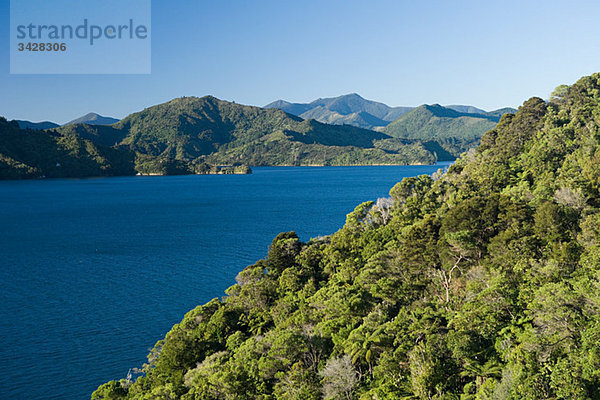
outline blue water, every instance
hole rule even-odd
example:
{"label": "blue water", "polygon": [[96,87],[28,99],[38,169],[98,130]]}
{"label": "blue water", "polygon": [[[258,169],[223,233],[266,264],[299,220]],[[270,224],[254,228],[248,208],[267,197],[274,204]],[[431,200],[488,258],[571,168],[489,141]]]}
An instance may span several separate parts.
{"label": "blue water", "polygon": [[141,367],[149,350],[188,310],[215,297],[222,296],[240,270],[265,255],[271,241],[278,232],[295,230],[303,240],[335,232],[344,224],[346,214],[361,202],[387,196],[389,189],[403,177],[432,173],[445,164],[433,166],[324,167],[255,168],[252,175],[137,177],[73,180],[0,181],[0,399],[87,399],[99,384],[124,377],[130,367]]}

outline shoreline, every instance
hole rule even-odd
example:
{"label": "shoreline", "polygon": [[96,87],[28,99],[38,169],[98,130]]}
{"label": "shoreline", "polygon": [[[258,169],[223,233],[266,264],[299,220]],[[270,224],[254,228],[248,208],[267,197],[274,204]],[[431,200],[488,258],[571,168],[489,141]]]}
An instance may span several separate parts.
{"label": "shoreline", "polygon": [[[13,179],[0,179],[0,182],[19,181],[46,180],[66,179],[71,180],[96,179],[132,177],[154,177],[181,176],[204,175],[251,175],[252,171],[248,173],[235,172],[227,173],[209,173],[173,174],[168,174],[152,173],[144,174],[140,173],[124,175],[103,175],[89,176],[71,177],[67,176],[63,177],[28,177]],[[291,168],[295,167],[310,168],[346,167],[395,167],[426,166],[432,166],[438,163],[453,163],[454,161],[440,161],[430,164],[423,163],[411,164],[354,164],[334,165],[314,164],[294,165],[290,164],[276,165],[254,165],[249,168]]]}

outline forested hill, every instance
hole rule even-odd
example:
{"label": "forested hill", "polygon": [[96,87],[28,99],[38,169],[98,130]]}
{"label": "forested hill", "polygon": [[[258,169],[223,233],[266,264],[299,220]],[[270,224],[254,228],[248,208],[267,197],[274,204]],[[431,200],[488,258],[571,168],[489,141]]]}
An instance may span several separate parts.
{"label": "forested hill", "polygon": [[420,106],[403,115],[385,127],[382,131],[393,137],[417,140],[424,140],[437,143],[445,150],[455,157],[468,150],[477,146],[483,134],[494,127],[504,113],[515,112],[511,109],[503,109],[488,113],[484,111],[480,114],[463,112],[436,104]]}
{"label": "forested hill", "polygon": [[[110,127],[95,128],[89,125],[72,125],[68,128],[47,131],[30,129],[20,129],[18,121],[8,121],[0,116],[0,179],[74,178],[120,176],[140,174],[159,174],[163,175],[186,174],[213,174],[250,173],[249,168],[243,165],[231,166],[220,166],[189,162],[137,153],[125,147],[117,146],[110,146],[107,142],[114,130]],[[95,140],[99,132],[108,135],[102,136],[103,140]]]}
{"label": "forested hill", "polygon": [[[488,119],[497,121],[500,116],[506,113],[513,113],[517,110],[510,108],[504,108],[488,112],[473,106],[463,105],[449,105],[444,107],[439,105],[423,105],[419,107],[391,107],[383,103],[365,99],[355,93],[330,98],[320,98],[309,103],[292,103],[282,100],[278,100],[267,105],[263,108],[276,108],[305,119],[314,119],[324,123],[340,125],[344,124],[381,131],[392,122],[402,118],[406,114],[417,110],[418,115],[423,107],[435,107],[439,110],[436,114],[443,112],[448,119],[467,117]],[[461,124],[457,124],[453,127],[452,136],[460,137],[464,135],[459,128]],[[487,125],[487,129],[479,130],[478,140],[484,132],[494,126]],[[444,121],[433,120],[430,125],[443,125]],[[438,130],[445,128],[441,126]],[[468,128],[464,127],[468,132]]]}
{"label": "forested hill", "polygon": [[278,108],[291,114],[299,116],[304,119],[308,119],[312,118],[321,122],[340,125],[345,124],[356,126],[368,129],[372,129],[385,126],[405,113],[411,110],[413,107],[391,107],[383,103],[365,99],[356,93],[352,93],[346,95],[330,98],[320,98],[309,103],[292,103],[282,100],[275,101],[263,107],[266,108]]}
{"label": "forested hill", "polygon": [[[127,174],[180,174],[220,172],[218,165],[240,166],[329,165],[426,164],[450,160],[477,144],[482,133],[495,125],[499,117],[491,114],[467,114],[439,106],[423,106],[410,111],[388,126],[383,133],[348,125],[331,125],[311,119],[303,119],[276,108],[269,109],[242,105],[207,96],[201,98],[195,97],[182,97],[144,109],[110,125],[105,125],[114,121],[91,113],[81,118],[89,123],[73,123],[22,136],[16,135],[6,136],[6,146],[13,146],[25,138],[36,145],[20,148],[3,167],[0,178],[26,178],[46,176],[76,177],[124,174],[123,166],[108,162],[99,170],[89,167],[98,160],[92,153],[100,150],[115,157],[132,159]],[[71,163],[65,162],[55,150],[58,137],[64,143],[69,142],[78,148],[84,144],[96,148],[90,154],[78,150],[78,164],[71,174]],[[347,99],[327,104],[340,110],[367,102],[372,111],[383,105],[361,99],[357,104]],[[20,167],[14,161],[22,162],[38,172],[31,173]],[[44,125],[21,122],[22,126],[41,129]],[[370,119],[368,115],[358,112],[361,118]],[[44,153],[52,154],[51,159],[44,159]],[[59,170],[48,165],[63,165]],[[239,167],[239,172],[247,171],[247,167]],[[351,123],[353,116],[345,122]]]}
{"label": "forested hill", "polygon": [[[120,121],[103,117],[92,113],[61,127],[17,121],[22,128],[42,129],[39,134],[23,136],[36,145],[21,148],[11,159],[26,164],[38,172],[30,174],[13,162],[5,163],[0,178],[22,178],[60,175],[64,177],[97,176],[123,174],[124,169],[109,162],[99,170],[78,165],[72,172],[66,166],[55,172],[48,162],[68,166],[54,150],[57,137],[63,142],[81,143],[127,158],[134,157],[128,173],[157,174],[179,174],[220,172],[218,165],[240,166],[331,165],[424,164],[452,160],[463,152],[477,145],[482,133],[496,124],[499,116],[493,113],[468,114],[437,105],[418,107],[393,122],[382,133],[349,125],[331,125],[311,119],[304,119],[275,108],[263,108],[243,105],[206,96],[177,98],[130,115]],[[397,112],[382,104],[365,100],[356,94],[337,99],[321,99],[340,112],[362,106],[373,112],[387,110],[386,119]],[[365,111],[346,116],[345,123],[354,124],[356,118],[367,120],[377,119]],[[93,154],[78,152],[78,161],[92,166],[96,161]],[[6,145],[10,147],[22,138],[12,135]],[[54,154],[51,160],[45,160],[43,147],[48,145],[48,154]],[[241,167],[240,171],[246,171],[248,167]]]}
{"label": "forested hill", "polygon": [[422,141],[393,138],[385,134],[351,126],[336,126],[324,124],[313,120],[305,120],[277,109],[266,109],[220,100],[211,96],[199,97],[182,97],[137,112],[110,126],[71,125],[56,129],[63,135],[77,135],[99,144],[126,148],[137,153],[170,160],[202,162],[215,165],[229,165],[239,163],[258,166],[294,165],[413,164],[429,164],[436,161],[436,153],[425,148]]}
{"label": "forested hill", "polygon": [[38,122],[34,122],[22,120],[16,120],[16,121],[21,129],[43,130],[55,128],[61,126],[57,124],[49,121]]}
{"label": "forested hill", "polygon": [[595,74],[557,92],[548,103],[536,97],[525,102],[515,115],[505,115],[496,127],[484,135],[480,147],[455,163],[444,176],[407,178],[390,190],[390,199],[361,204],[347,218],[344,228],[330,236],[302,243],[294,233],[282,233],[274,239],[267,257],[242,271],[224,299],[216,299],[189,312],[152,350],[140,376],[134,381],[112,381],[100,387],[91,398],[166,399],[520,399],[598,399],[600,394],[600,74]]}
{"label": "forested hill", "polygon": [[5,118],[0,117],[0,179],[46,178],[100,176],[135,175],[134,164],[134,154],[128,151],[115,149],[96,144],[77,136],[65,136],[32,129],[21,130],[17,121],[8,122]]}

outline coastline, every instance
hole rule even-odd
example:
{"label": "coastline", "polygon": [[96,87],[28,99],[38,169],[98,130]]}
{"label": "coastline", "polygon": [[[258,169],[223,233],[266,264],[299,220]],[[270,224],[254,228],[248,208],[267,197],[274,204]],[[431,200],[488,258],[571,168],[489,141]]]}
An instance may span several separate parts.
{"label": "coastline", "polygon": [[[6,179],[0,178],[0,181],[14,181],[37,180],[70,179],[82,179],[105,178],[130,177],[178,176],[201,175],[249,175],[253,173],[252,168],[288,167],[306,167],[315,168],[338,167],[356,167],[379,166],[388,166],[392,167],[409,166],[430,166],[435,165],[438,163],[451,163],[456,160],[450,160],[448,161],[438,161],[434,163],[393,164],[342,164],[338,165],[318,164],[305,164],[295,165],[291,164],[269,165],[254,165],[249,168],[249,172],[234,171],[230,170],[215,172],[180,174],[146,173],[142,173],[138,172],[134,174],[118,175],[101,175],[79,176],[71,176],[49,177],[44,176],[40,177],[25,177],[13,179]],[[224,168],[233,168],[230,166],[224,166]]]}

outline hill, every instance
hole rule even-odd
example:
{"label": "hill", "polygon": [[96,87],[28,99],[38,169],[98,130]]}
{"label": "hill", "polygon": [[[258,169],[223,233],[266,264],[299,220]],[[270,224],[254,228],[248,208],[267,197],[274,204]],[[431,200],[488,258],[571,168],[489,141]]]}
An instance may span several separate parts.
{"label": "hill", "polygon": [[16,121],[21,129],[43,130],[55,128],[60,126],[60,125],[49,121],[37,122],[32,122],[24,120],[16,120]]}
{"label": "hill", "polygon": [[[337,97],[320,99],[307,103],[292,103],[282,100],[276,101],[265,106],[265,108],[276,108],[305,119],[314,119],[323,123],[340,125],[344,124],[379,131],[384,131],[386,126],[419,107],[391,107],[379,102],[364,99],[355,93]],[[444,108],[458,113],[447,116],[451,118],[468,117],[488,119],[497,122],[500,116],[506,113],[513,113],[517,110],[510,108],[505,108],[489,112],[469,105],[449,105]],[[473,122],[467,120],[452,124],[451,130],[453,137],[470,136]],[[475,128],[479,137],[494,125],[482,124],[480,128]],[[420,137],[420,139],[431,141],[435,137]],[[446,129],[443,123],[440,129]]]}
{"label": "hill", "polygon": [[600,73],[580,80],[549,104],[536,97],[525,102],[515,114],[504,115],[497,126],[483,136],[480,146],[455,163],[445,174],[404,179],[391,189],[389,198],[361,204],[347,218],[343,229],[331,235],[302,242],[293,231],[275,237],[266,257],[240,272],[224,298],[217,298],[192,310],[155,345],[136,380],[112,381],[98,388],[91,399],[179,398],[184,399],[402,399],[597,399],[600,388],[600,181]]}
{"label": "hill", "polygon": [[346,114],[341,114],[335,111],[332,111],[322,107],[317,107],[305,112],[300,116],[304,119],[314,119],[320,122],[337,125],[349,125],[367,129],[373,129],[377,127],[381,127],[385,126],[389,123],[364,111],[362,111]]}
{"label": "hill", "polygon": [[251,165],[332,165],[432,163],[436,156],[426,149],[420,141],[397,139],[384,134],[350,126],[332,126],[312,120],[305,120],[277,109],[265,109],[233,103],[207,96],[202,98],[192,97],[179,98],[130,115],[112,126],[70,125],[56,130],[65,135],[76,135],[99,144],[128,149],[140,154],[167,159],[216,165],[246,164]]}
{"label": "hill", "polygon": [[78,124],[101,125],[110,125],[115,123],[119,121],[118,119],[107,117],[102,116],[96,113],[90,113],[68,122],[64,125]]}
{"label": "hill", "polygon": [[250,169],[244,165],[228,166],[219,166],[198,162],[190,162],[138,153],[122,146],[114,146],[123,133],[107,126],[73,125],[47,131],[27,129],[21,130],[16,120],[9,122],[0,116],[0,179],[72,178],[115,176],[123,176],[139,174],[175,175],[180,174],[242,174],[251,173]]}
{"label": "hill", "polygon": [[[16,168],[16,161],[29,160],[23,163],[38,172],[24,173],[14,170],[5,172],[4,177],[69,176],[69,168],[62,167],[59,173],[53,170],[41,155],[41,148],[47,145],[49,154],[55,154],[57,143],[71,143],[77,148],[95,146],[91,153],[79,152],[79,161],[94,162],[94,153],[100,150],[124,157],[133,157],[134,166],[128,166],[127,173],[121,168],[103,167],[102,171],[92,168],[83,171],[74,164],[73,177],[137,173],[148,174],[227,173],[244,173],[250,170],[243,165],[269,166],[274,165],[361,165],[384,164],[427,164],[435,162],[440,151],[429,144],[418,140],[394,138],[382,133],[350,126],[336,126],[299,118],[280,110],[246,106],[206,96],[202,98],[183,97],[145,109],[111,125],[76,123],[54,128],[35,135],[28,131],[24,137],[36,142],[29,155],[26,147],[20,148],[17,158],[11,158],[10,166]],[[12,131],[11,140],[17,140],[19,135]],[[233,168],[216,167],[229,165]]]}
{"label": "hill", "polygon": [[[145,109],[110,125],[101,125],[112,120],[91,113],[79,120],[93,123],[73,123],[51,129],[47,135],[73,141],[83,140],[104,148],[119,150],[135,155],[134,171],[145,174],[172,174],[226,172],[230,169],[219,170],[218,165],[248,165],[265,166],[288,165],[361,165],[384,164],[425,164],[452,159],[463,151],[477,142],[483,130],[493,127],[498,119],[496,115],[462,113],[439,106],[422,106],[404,115],[380,132],[360,128],[352,125],[367,127],[387,122],[365,111],[352,112],[363,107],[386,118],[404,110],[392,109],[380,103],[370,102],[355,94],[332,99],[320,99],[317,107],[303,113],[323,119],[328,116],[334,116],[330,122],[346,125],[330,125],[311,119],[305,120],[276,108],[266,109],[223,101],[213,97],[183,97]],[[319,114],[326,106],[329,114]],[[248,171],[244,166],[235,171]]]}
{"label": "hill", "polygon": [[445,107],[456,111],[461,113],[470,114],[484,114],[487,112],[484,110],[473,106],[465,105],[446,105]]}
{"label": "hill", "polygon": [[373,129],[377,127],[382,127],[412,109],[412,107],[391,107],[379,102],[368,100],[355,93],[332,98],[324,98],[318,99],[310,103],[291,103],[281,100],[276,101],[265,106],[265,108],[277,108],[305,119],[313,118],[321,122],[340,125],[345,124],[361,127],[367,129]]}
{"label": "hill", "polygon": [[513,108],[509,107],[504,107],[506,108],[502,108],[484,113],[487,115],[501,117],[502,115],[510,113],[510,114],[514,114],[517,110]]}
{"label": "hill", "polygon": [[134,174],[134,156],[131,152],[114,149],[96,144],[76,136],[66,136],[48,133],[36,130],[21,130],[16,121],[9,122],[0,116],[0,179],[7,179],[77,177],[128,175]]}
{"label": "hill", "polygon": [[435,142],[452,155],[457,156],[470,148],[477,146],[482,135],[496,125],[501,115],[487,113],[477,114],[461,112],[438,104],[432,105],[422,105],[405,114],[385,127],[382,131],[393,137],[431,141]]}

